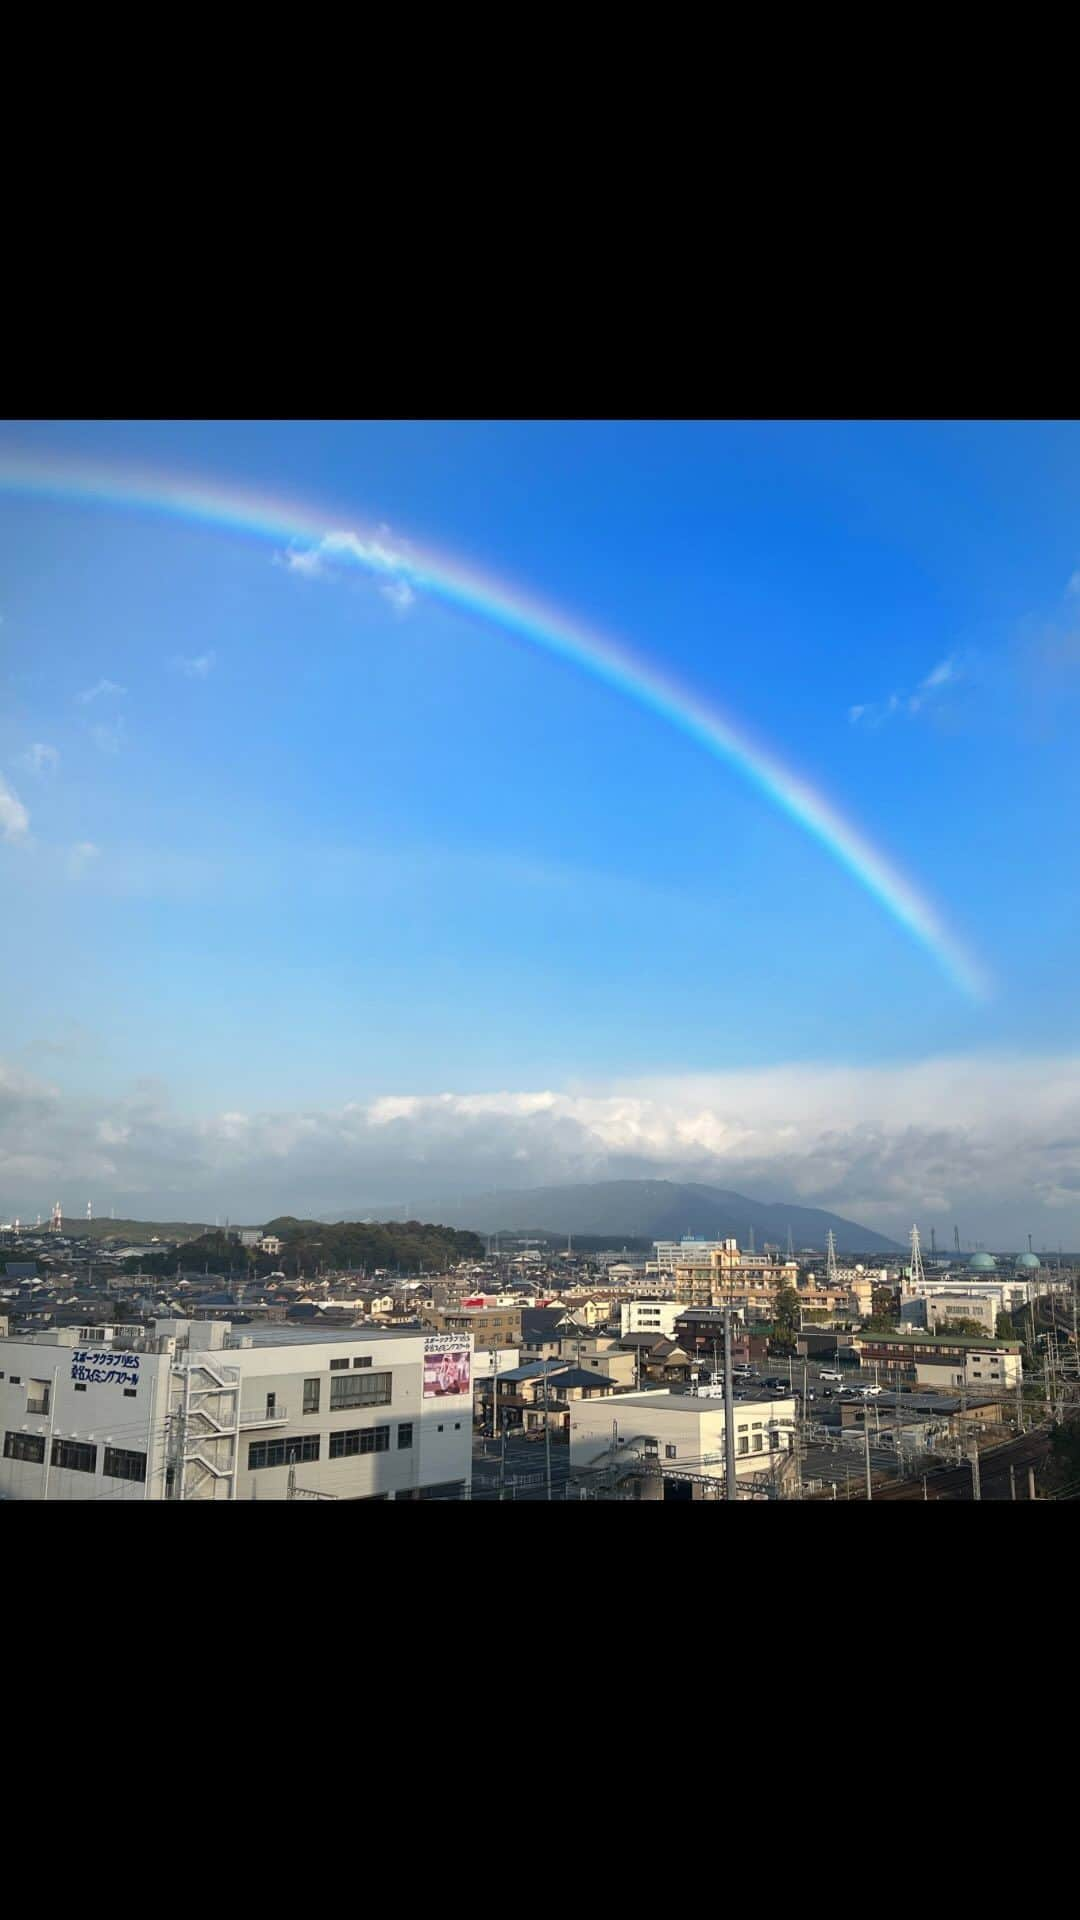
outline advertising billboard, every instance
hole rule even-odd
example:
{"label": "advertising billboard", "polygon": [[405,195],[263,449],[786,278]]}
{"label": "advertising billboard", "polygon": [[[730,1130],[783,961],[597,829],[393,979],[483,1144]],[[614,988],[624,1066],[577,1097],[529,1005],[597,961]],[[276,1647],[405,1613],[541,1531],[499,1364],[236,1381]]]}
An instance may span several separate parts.
{"label": "advertising billboard", "polygon": [[423,1389],[423,1397],[442,1397],[467,1394],[471,1391],[471,1337],[467,1335],[436,1335],[425,1338]]}

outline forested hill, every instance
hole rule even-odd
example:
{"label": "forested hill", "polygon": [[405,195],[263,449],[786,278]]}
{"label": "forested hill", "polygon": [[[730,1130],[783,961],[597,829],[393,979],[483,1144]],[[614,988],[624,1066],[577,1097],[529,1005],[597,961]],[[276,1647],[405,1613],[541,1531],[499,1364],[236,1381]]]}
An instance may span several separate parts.
{"label": "forested hill", "polygon": [[379,1267],[407,1274],[444,1270],[464,1260],[483,1257],[486,1243],[474,1233],[416,1221],[371,1224],[344,1222],[332,1224],[286,1216],[269,1221],[261,1231],[281,1239],[284,1251],[277,1257],[242,1247],[237,1239],[219,1230],[208,1231],[171,1251],[126,1263],[129,1268],[151,1273],[175,1273],[177,1269],[216,1274],[241,1273],[246,1269],[262,1277],[277,1269],[291,1278],[300,1273],[312,1275],[320,1268],[363,1269],[369,1274]]}
{"label": "forested hill", "polygon": [[487,1243],[477,1233],[414,1220],[403,1222],[340,1222],[332,1224],[286,1216],[267,1222],[263,1233],[280,1237],[288,1253],[309,1269],[318,1264],[373,1270],[378,1267],[399,1268],[404,1272],[440,1270],[464,1260],[483,1258]]}

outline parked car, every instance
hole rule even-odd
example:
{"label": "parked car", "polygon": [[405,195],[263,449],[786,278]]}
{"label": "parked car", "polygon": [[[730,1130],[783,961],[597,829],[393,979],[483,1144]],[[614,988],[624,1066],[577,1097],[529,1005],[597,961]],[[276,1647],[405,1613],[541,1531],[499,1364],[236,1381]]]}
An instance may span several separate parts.
{"label": "parked car", "polygon": [[844,1376],[839,1370],[822,1370],[819,1377],[823,1382],[827,1381],[836,1384],[842,1385],[844,1380]]}

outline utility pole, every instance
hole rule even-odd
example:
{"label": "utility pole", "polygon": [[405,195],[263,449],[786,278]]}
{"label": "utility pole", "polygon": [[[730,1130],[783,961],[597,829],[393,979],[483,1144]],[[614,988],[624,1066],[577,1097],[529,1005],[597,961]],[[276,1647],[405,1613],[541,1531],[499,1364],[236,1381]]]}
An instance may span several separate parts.
{"label": "utility pole", "polygon": [[549,1363],[545,1361],[544,1384],[545,1455],[546,1461],[546,1498],[549,1503],[552,1497],[550,1439],[550,1424],[548,1408],[548,1369]]}
{"label": "utility pole", "polygon": [[1010,1464],[1009,1472],[1010,1484],[1010,1497],[1011,1501],[1015,1502],[1017,1497],[1016,1490],[1016,1485],[1015,1466]]}
{"label": "utility pole", "polygon": [[978,1441],[976,1436],[969,1460],[972,1476],[973,1498],[976,1502],[981,1500],[981,1486],[978,1453]]}
{"label": "utility pole", "polygon": [[1029,1500],[1036,1500],[1035,1479],[1034,1468],[1029,1465],[1028,1472],[1028,1494]]}
{"label": "utility pole", "polygon": [[872,1500],[872,1478],[868,1413],[864,1402],[863,1411],[865,1458],[866,1495],[867,1500]]}
{"label": "utility pole", "polygon": [[724,1348],[725,1471],[726,1500],[731,1501],[737,1499],[736,1475],[736,1458],[731,1346],[730,1306],[724,1305],[723,1310]]}

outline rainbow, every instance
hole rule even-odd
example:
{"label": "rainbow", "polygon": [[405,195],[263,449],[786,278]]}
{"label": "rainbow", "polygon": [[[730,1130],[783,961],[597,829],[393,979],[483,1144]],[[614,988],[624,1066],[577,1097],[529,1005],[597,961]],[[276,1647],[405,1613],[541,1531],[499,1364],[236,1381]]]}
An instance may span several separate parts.
{"label": "rainbow", "polygon": [[663,718],[714,756],[734,766],[836,858],[936,960],[962,992],[976,999],[985,998],[989,985],[976,962],[946,926],[935,907],[821,793],[715,705],[646,658],[520,590],[487,577],[454,558],[398,540],[381,529],[365,532],[337,531],[335,515],[178,475],[24,450],[0,450],[0,492],[64,502],[85,502],[171,517],[284,544],[284,561],[298,571],[314,572],[325,563],[355,564],[397,590],[425,593],[473,615],[588,674]]}

